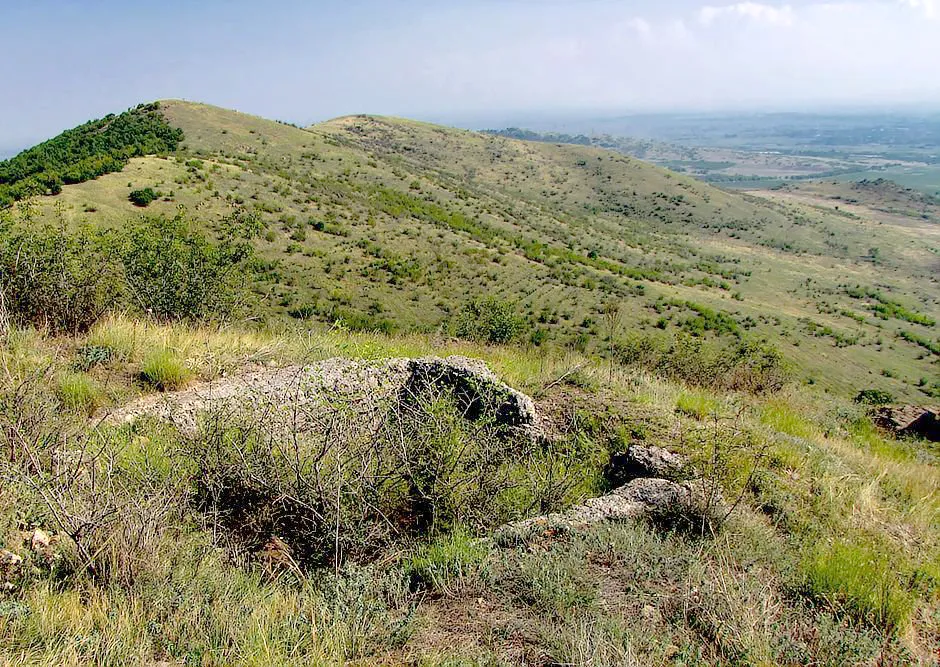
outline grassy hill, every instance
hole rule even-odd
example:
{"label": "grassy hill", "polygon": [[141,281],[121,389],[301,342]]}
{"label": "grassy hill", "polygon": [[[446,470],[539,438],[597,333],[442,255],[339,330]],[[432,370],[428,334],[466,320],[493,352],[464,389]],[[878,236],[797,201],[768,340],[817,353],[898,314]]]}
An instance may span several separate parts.
{"label": "grassy hill", "polygon": [[[937,390],[937,225],[929,208],[906,214],[904,194],[882,184],[850,203],[825,185],[734,194],[599,148],[511,140],[396,119],[349,116],[305,129],[197,104],[170,101],[145,109],[161,132],[183,133],[175,150],[136,156],[119,147],[120,170],[47,190],[0,211],[0,631],[0,665],[550,665],[931,665],[940,647],[940,454],[935,443],[885,433],[853,397],[860,388],[881,388],[918,402]],[[634,476],[678,495],[639,517],[584,525],[545,518],[526,531],[511,523],[607,500]],[[82,145],[80,161],[114,150],[84,140],[103,126],[95,121],[47,146]],[[680,468],[654,466],[656,447],[683,458]],[[23,159],[44,174],[48,162],[40,150]],[[775,347],[797,366],[791,383]],[[183,394],[192,414],[173,414]]]}
{"label": "grassy hill", "polygon": [[683,331],[706,337],[768,339],[797,365],[801,379],[848,394],[865,387],[880,387],[908,400],[925,400],[936,382],[939,307],[940,227],[934,217],[885,215],[873,208],[858,213],[793,198],[735,194],[619,154],[587,146],[526,142],[398,119],[356,116],[300,128],[205,105],[169,100],[160,104],[160,113],[186,137],[173,154],[132,158],[122,171],[63,188],[62,193],[37,200],[39,219],[117,226],[141,211],[128,201],[129,192],[149,187],[161,196],[145,212],[172,214],[180,206],[209,228],[239,204],[259,213],[266,229],[256,247],[266,263],[255,284],[259,312],[270,318],[340,321],[355,329],[432,331],[447,326],[468,299],[486,294],[510,305],[528,321],[526,336],[542,344],[602,349],[633,334],[656,337]]}

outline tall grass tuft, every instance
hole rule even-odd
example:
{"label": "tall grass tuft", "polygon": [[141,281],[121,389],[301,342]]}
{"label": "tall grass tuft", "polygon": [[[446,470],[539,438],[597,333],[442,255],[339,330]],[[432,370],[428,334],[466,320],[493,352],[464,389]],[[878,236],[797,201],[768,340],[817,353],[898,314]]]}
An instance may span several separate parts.
{"label": "tall grass tuft", "polygon": [[186,385],[194,375],[184,360],[180,359],[174,352],[168,349],[163,349],[152,353],[144,359],[141,369],[140,376],[143,381],[161,391],[167,391],[179,389]]}

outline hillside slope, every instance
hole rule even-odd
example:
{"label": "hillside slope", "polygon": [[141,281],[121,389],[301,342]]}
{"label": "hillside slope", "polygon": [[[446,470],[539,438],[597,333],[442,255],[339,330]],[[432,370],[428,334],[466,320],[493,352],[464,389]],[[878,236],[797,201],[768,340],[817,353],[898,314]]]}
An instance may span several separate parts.
{"label": "hillside slope", "polygon": [[170,100],[160,104],[161,113],[186,137],[174,155],[133,158],[123,171],[64,188],[59,195],[40,198],[37,216],[115,226],[140,211],[126,200],[130,190],[152,186],[161,196],[145,212],[171,214],[180,206],[210,227],[236,204],[256,210],[267,228],[257,247],[267,264],[255,283],[260,309],[270,317],[341,321],[352,328],[434,330],[448,323],[467,300],[484,294],[510,304],[528,319],[534,342],[606,348],[605,339],[683,331],[701,336],[767,338],[798,364],[802,378],[848,394],[875,385],[912,400],[925,400],[937,375],[936,321],[940,316],[940,227],[928,220],[909,224],[846,212],[801,201],[729,193],[684,176],[615,153],[584,146],[526,142],[397,119],[358,116],[338,119],[304,129],[205,105]]}

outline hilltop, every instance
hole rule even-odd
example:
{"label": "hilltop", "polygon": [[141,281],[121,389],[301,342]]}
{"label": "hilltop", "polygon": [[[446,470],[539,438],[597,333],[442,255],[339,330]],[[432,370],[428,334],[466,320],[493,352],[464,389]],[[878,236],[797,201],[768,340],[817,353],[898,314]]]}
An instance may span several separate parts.
{"label": "hilltop", "polygon": [[[362,329],[433,331],[447,326],[472,297],[488,296],[510,305],[526,322],[524,335],[539,343],[579,347],[610,346],[603,339],[639,332],[653,336],[686,331],[700,336],[768,340],[795,362],[803,379],[847,394],[871,385],[917,401],[936,375],[936,328],[885,314],[879,299],[891,301],[890,312],[922,313],[924,323],[938,320],[937,225],[919,216],[901,221],[766,197],[732,193],[619,154],[589,146],[528,142],[398,119],[366,116],[346,117],[302,128],[200,104],[165,100],[158,112],[185,137],[173,152],[130,158],[122,171],[63,187],[61,193],[36,199],[40,218],[100,226],[117,225],[142,211],[127,200],[129,192],[149,188],[159,195],[145,213],[173,215],[181,205],[188,216],[210,229],[236,206],[257,213],[265,229],[255,246],[266,263],[256,279],[257,312],[271,319],[314,319]],[[603,322],[612,308],[619,312],[614,333]]]}

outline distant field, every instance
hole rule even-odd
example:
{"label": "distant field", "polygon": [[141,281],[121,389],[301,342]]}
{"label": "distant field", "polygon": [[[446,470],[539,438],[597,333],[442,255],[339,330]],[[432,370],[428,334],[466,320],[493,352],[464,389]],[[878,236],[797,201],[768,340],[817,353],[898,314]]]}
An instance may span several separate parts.
{"label": "distant field", "polygon": [[[650,114],[585,120],[571,119],[550,124],[552,132],[573,134],[586,133],[594,143],[734,189],[751,189],[770,186],[794,179],[833,178],[848,181],[884,177],[925,192],[940,192],[940,115],[927,113],[874,114],[870,113],[817,114],[809,113],[770,113],[763,114]],[[538,130],[546,125],[534,119],[527,128]]]}

